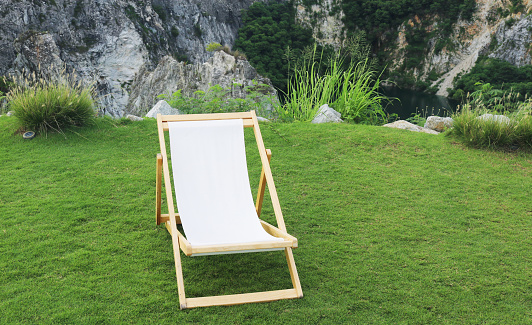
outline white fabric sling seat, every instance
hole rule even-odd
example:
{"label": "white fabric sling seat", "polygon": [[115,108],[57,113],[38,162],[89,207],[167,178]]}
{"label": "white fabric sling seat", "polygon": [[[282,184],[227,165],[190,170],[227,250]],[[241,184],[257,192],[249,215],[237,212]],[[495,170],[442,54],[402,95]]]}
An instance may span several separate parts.
{"label": "white fabric sling seat", "polygon": [[[282,238],[274,237],[266,232],[261,225],[253,201],[248,175],[242,118],[232,120],[220,120],[169,122],[170,147],[171,157],[179,157],[183,159],[171,159],[176,198],[182,225],[187,239],[193,247],[211,245],[226,245],[261,242],[283,242]],[[283,247],[273,249],[283,250]]]}
{"label": "white fabric sling seat", "polygon": [[[259,302],[303,297],[291,248],[297,248],[297,239],[287,233],[269,166],[270,150],[265,150],[255,112],[204,114],[193,115],[157,116],[161,152],[157,157],[156,224],[164,223],[172,238],[180,305],[181,309],[205,306],[238,304],[252,302]],[[294,288],[290,289],[233,295],[206,297],[186,298],[185,294],[181,264],[180,250],[189,256],[284,250]],[[253,127],[262,164],[262,170],[257,198],[254,205],[248,174],[244,133],[244,127]],[[266,184],[269,191],[278,227],[273,226],[259,219]],[[169,131],[171,163],[177,207],[179,213],[175,213],[164,131]],[[162,180],[163,176],[168,207],[168,214],[161,214]],[[177,226],[181,222],[186,237],[178,231]]]}

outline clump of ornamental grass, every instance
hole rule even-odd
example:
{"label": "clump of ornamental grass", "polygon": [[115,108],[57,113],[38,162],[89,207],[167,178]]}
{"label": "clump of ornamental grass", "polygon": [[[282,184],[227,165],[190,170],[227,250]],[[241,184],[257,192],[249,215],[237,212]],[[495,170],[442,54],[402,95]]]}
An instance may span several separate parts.
{"label": "clump of ornamental grass", "polygon": [[532,149],[532,102],[529,100],[523,104],[517,112],[512,115],[518,122],[515,130],[516,136],[516,142],[521,146],[527,147]]}
{"label": "clump of ornamental grass", "polygon": [[[309,121],[313,119],[322,105],[329,104],[341,114],[343,119],[357,123],[372,124],[381,124],[386,121],[386,114],[382,104],[389,99],[379,93],[380,75],[374,70],[374,64],[369,58],[369,47],[365,44],[364,35],[360,34],[348,40],[344,49],[337,54],[329,58],[326,64],[323,64],[323,51],[318,53],[316,44],[313,48],[307,48],[301,55],[296,55],[288,49],[285,55],[290,63],[291,57],[299,57],[295,61],[293,68],[289,66],[290,74],[285,95],[285,103],[276,109],[280,118],[284,120]],[[324,65],[327,67],[323,70]]]}
{"label": "clump of ornamental grass", "polygon": [[12,78],[15,85],[6,96],[8,103],[9,110],[13,111],[20,124],[21,130],[29,130],[45,134],[50,131],[62,133],[67,127],[79,127],[89,124],[95,116],[95,91],[92,85],[86,86],[74,73],[68,74],[63,70],[53,76],[39,76],[34,73],[24,76]]}
{"label": "clump of ornamental grass", "polygon": [[475,147],[496,148],[519,147],[528,148],[532,148],[532,103],[528,101],[522,104],[514,113],[503,112],[504,115],[495,115],[498,113],[483,107],[478,107],[474,108],[471,104],[467,103],[460,107],[453,116],[453,127],[449,134],[455,136],[467,144]]}

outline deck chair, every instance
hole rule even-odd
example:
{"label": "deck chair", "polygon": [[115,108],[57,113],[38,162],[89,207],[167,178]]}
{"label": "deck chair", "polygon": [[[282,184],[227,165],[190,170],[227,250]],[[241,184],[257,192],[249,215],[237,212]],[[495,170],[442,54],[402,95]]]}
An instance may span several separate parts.
{"label": "deck chair", "polygon": [[[271,155],[270,150],[265,149],[255,111],[238,113],[202,114],[180,115],[157,115],[158,131],[161,153],[157,155],[156,212],[156,221],[158,225],[164,223],[172,238],[180,309],[220,305],[229,305],[285,299],[299,298],[303,296],[291,248],[297,248],[297,239],[287,233],[271,172],[269,162]],[[187,256],[193,256],[277,250],[284,250],[293,286],[291,289],[218,296],[186,298],[182,271],[180,249]],[[256,202],[253,201],[248,178],[243,127],[253,127],[262,165],[262,169]],[[267,184],[278,228],[259,219],[266,185]],[[165,138],[165,130],[169,132],[172,169],[178,213],[175,212]],[[168,214],[161,214],[162,178],[164,178]],[[181,224],[186,237],[178,231],[177,224]]]}

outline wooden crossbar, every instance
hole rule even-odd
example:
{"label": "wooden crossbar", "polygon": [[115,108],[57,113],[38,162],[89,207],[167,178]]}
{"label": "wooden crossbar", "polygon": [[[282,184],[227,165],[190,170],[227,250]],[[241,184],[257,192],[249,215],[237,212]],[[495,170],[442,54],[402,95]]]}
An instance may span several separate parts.
{"label": "wooden crossbar", "polygon": [[284,289],[286,290],[281,290],[251,293],[231,295],[214,296],[193,298],[186,298],[186,302],[187,308],[203,307],[210,306],[233,305],[248,303],[263,302],[274,301],[284,299],[291,299],[300,298],[297,293],[296,289]]}
{"label": "wooden crossbar", "polygon": [[[172,238],[179,300],[181,309],[221,305],[231,305],[258,302],[264,302],[285,299],[299,298],[303,295],[291,248],[298,248],[297,239],[286,232],[286,228],[271,173],[270,165],[271,151],[265,148],[262,139],[257,118],[254,111],[249,112],[208,114],[172,115],[157,115],[159,138],[161,153],[157,155],[156,206],[156,224],[164,223]],[[261,242],[240,244],[224,245],[192,246],[178,230],[176,225],[181,223],[179,214],[175,212],[164,132],[168,130],[168,122],[188,121],[223,120],[226,119],[242,119],[245,127],[253,127],[262,165],[262,169],[256,203],[257,216],[260,216],[265,188],[267,184],[278,228],[260,219],[262,227],[272,236],[284,239],[280,242]],[[221,253],[244,251],[260,251],[269,249],[284,249],[293,286],[293,289],[280,290],[221,296],[186,298],[181,264],[180,249],[187,256],[198,254]],[[167,214],[161,214],[162,185],[164,179],[168,210]]]}

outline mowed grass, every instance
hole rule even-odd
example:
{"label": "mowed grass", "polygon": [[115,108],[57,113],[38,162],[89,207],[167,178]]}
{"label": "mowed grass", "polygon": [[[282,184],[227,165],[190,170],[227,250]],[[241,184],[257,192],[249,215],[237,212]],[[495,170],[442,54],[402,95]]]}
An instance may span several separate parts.
{"label": "mowed grass", "polygon": [[[260,124],[266,146],[272,149],[272,169],[288,231],[300,240],[294,254],[304,294],[302,299],[246,305],[179,310],[171,240],[164,226],[155,226],[155,156],[159,151],[155,120],[123,124],[100,118],[94,126],[63,135],[53,134],[27,141],[17,134],[14,118],[0,117],[0,323],[147,324],[275,324],[532,324],[532,155],[528,153],[506,153],[469,149],[449,138],[380,127],[345,124],[312,125],[308,123]],[[188,297],[290,288],[290,279],[282,252],[182,258]],[[247,141],[252,189],[256,189],[260,167],[253,141]],[[263,208],[263,218],[274,223],[270,203]],[[247,140],[253,140],[251,130],[246,130]]]}

